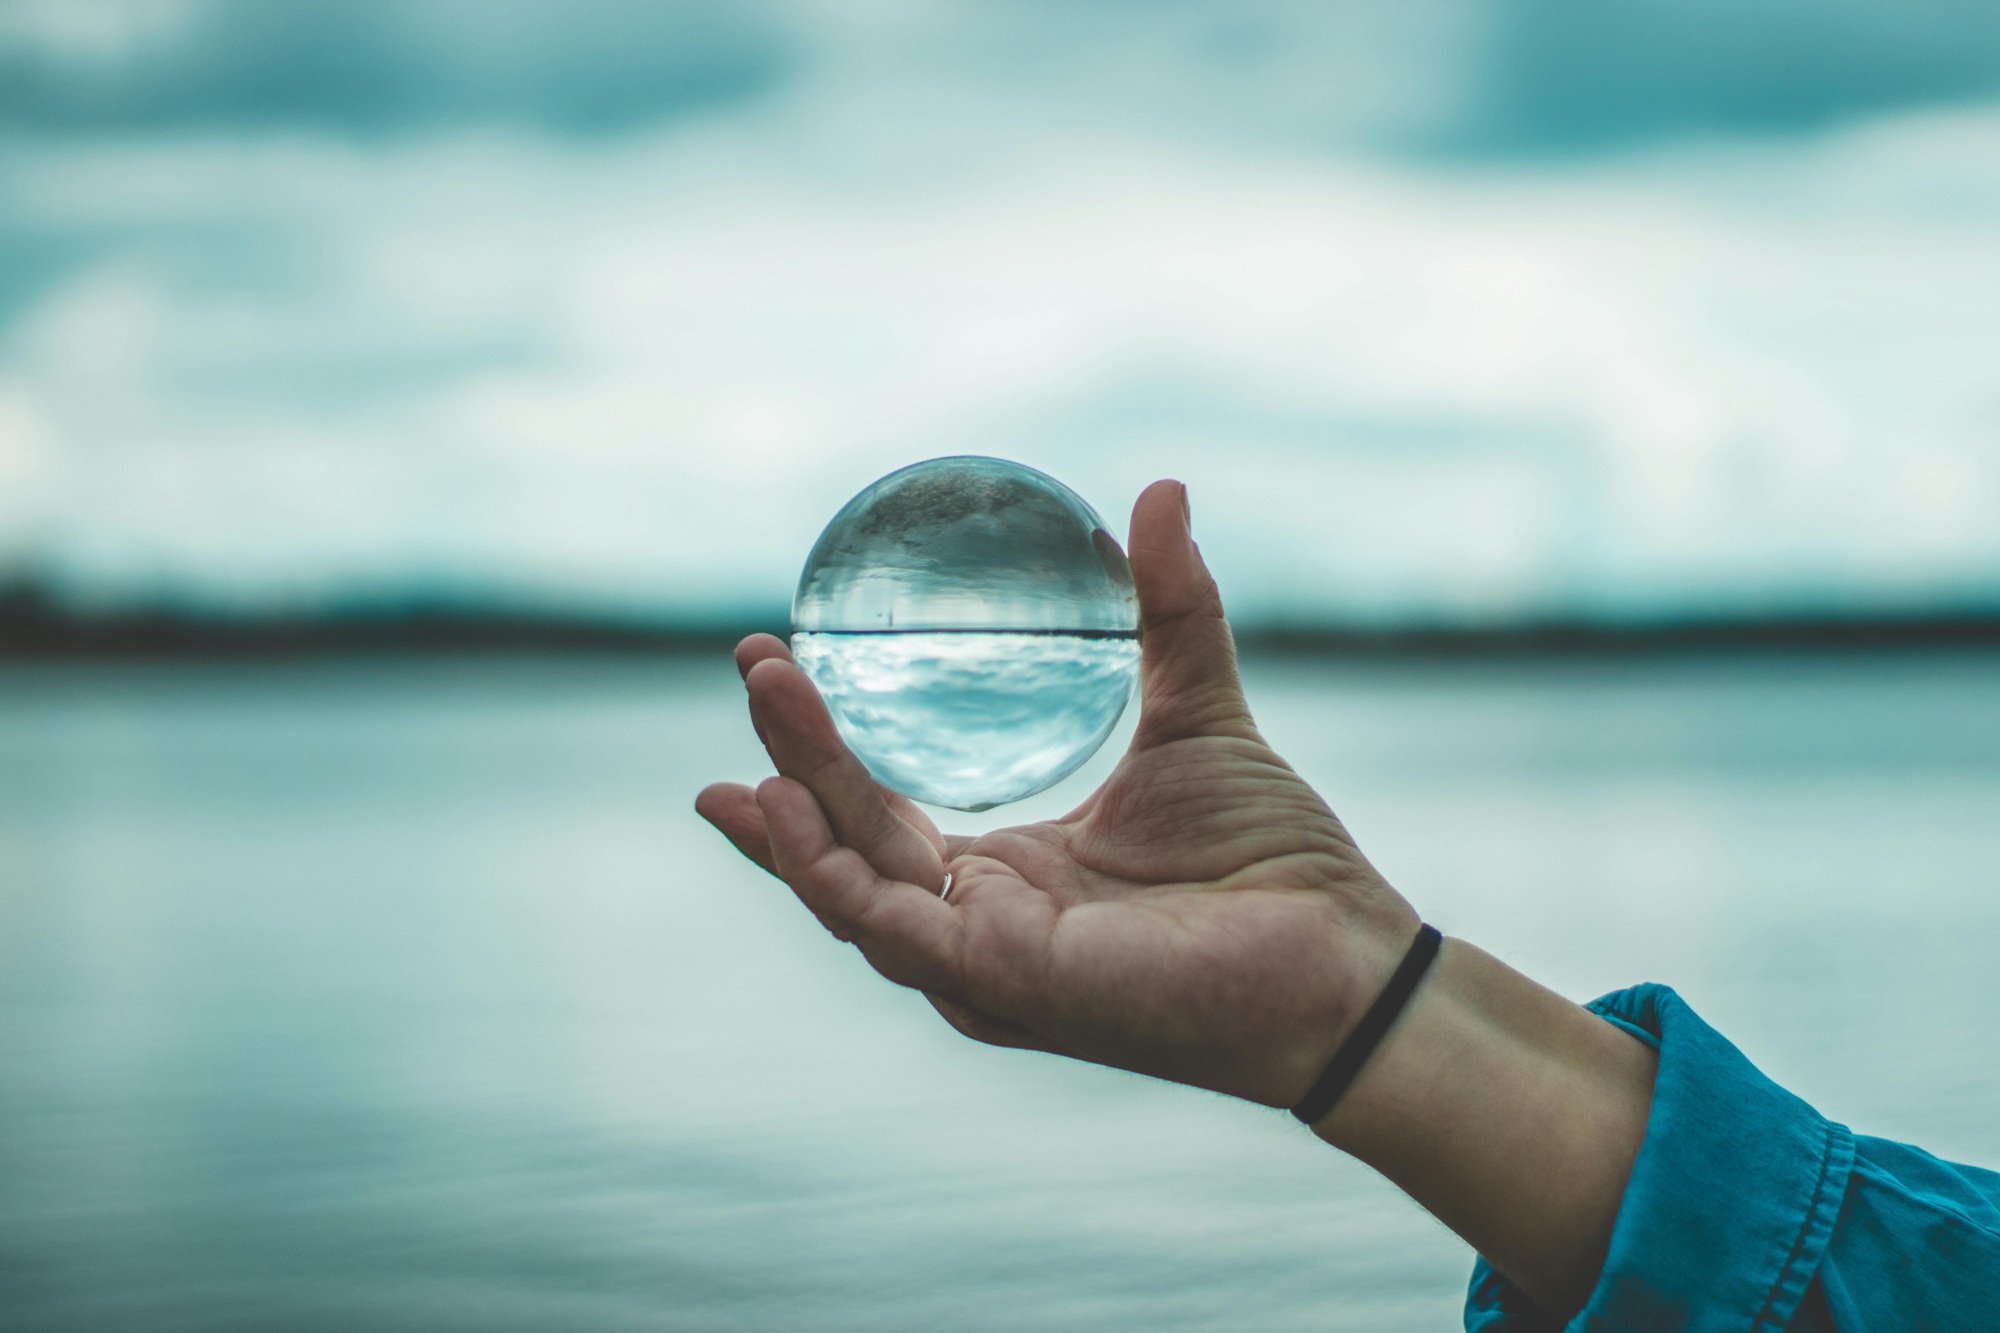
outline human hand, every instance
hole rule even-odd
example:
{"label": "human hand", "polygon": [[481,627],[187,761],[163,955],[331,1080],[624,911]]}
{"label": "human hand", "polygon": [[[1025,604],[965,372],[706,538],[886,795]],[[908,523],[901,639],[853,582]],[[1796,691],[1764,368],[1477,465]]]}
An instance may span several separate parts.
{"label": "human hand", "polygon": [[891,980],[921,990],[959,1032],[990,1044],[1050,1051],[1287,1107],[1304,1093],[1401,957],[1419,919],[1369,864],[1330,808],[1259,736],[1241,689],[1219,594],[1191,538],[1185,488],[1158,481],[1134,505],[1129,552],[1143,620],[1141,717],[1130,748],[1106,782],[1064,818],[967,837],[945,837],[914,803],[879,786],[841,740],[817,691],[776,637],[753,635],[737,648],[754,724],[780,774],[756,787],[720,783],[702,791],[696,808],[748,857],[785,881],[826,926]]}

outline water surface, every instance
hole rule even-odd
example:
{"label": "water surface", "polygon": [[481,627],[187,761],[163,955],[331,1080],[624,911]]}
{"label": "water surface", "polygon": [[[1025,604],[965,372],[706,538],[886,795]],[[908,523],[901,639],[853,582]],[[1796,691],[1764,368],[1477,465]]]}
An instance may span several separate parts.
{"label": "water surface", "polygon": [[[1050,1058],[971,1046],[874,974],[690,815],[703,782],[765,772],[726,659],[0,670],[0,1325],[32,1329],[1434,1329],[1454,1327],[1469,1255],[1393,1190],[1275,1113]],[[2000,939],[2000,680],[1992,657],[1950,655],[1403,667],[1251,662],[1247,678],[1263,727],[1430,918],[1580,998],[1639,980],[1670,981],[1768,1070],[1835,1117],[1954,1156],[2000,1163],[2000,1043],[1991,1030],[1991,959]],[[1023,805],[943,822],[972,829],[1065,809],[1107,768],[1132,720],[1079,775]]]}

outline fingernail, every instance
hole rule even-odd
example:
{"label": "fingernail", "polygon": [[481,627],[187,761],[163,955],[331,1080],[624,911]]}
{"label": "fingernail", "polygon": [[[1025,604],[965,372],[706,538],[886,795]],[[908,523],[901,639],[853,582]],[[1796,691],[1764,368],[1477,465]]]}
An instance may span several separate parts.
{"label": "fingernail", "polygon": [[1184,521],[1191,529],[1191,507],[1187,488],[1185,483],[1179,483],[1180,499],[1184,517]]}

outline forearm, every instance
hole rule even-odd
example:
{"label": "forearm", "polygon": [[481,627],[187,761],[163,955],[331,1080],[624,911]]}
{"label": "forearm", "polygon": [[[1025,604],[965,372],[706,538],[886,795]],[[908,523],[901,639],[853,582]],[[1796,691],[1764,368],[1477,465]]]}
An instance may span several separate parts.
{"label": "forearm", "polygon": [[1656,1058],[1650,1047],[1463,941],[1448,939],[1427,978],[1341,1102],[1314,1129],[1319,1136],[1375,1167],[1508,1275],[1553,1314],[1568,1316],[1582,1306],[1597,1278],[1627,1181],[1645,1133]]}

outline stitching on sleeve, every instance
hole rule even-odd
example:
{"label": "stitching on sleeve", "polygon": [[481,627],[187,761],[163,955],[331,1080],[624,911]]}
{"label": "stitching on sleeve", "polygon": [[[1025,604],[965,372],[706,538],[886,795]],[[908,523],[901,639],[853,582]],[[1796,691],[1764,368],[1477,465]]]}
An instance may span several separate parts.
{"label": "stitching on sleeve", "polygon": [[1816,1178],[1795,1239],[1776,1279],[1769,1290],[1766,1300],[1751,1324],[1752,1333],[1758,1333],[1773,1315],[1773,1307],[1804,1247],[1818,1210],[1832,1156],[1833,1127],[1829,1124],[1823,1126],[1821,1155]]}

